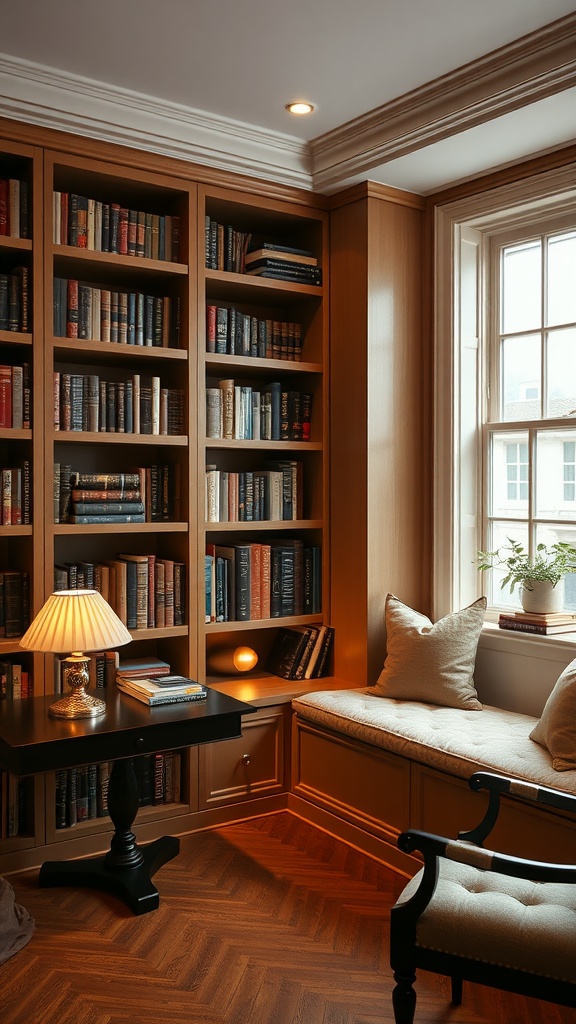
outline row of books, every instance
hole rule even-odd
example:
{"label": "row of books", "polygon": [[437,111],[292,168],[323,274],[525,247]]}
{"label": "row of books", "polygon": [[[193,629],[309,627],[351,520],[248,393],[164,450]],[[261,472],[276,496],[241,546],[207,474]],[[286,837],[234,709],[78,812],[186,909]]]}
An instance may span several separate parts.
{"label": "row of books", "polygon": [[[104,762],[61,770],[55,773],[55,824],[57,829],[69,828],[86,821],[108,816],[108,790],[112,763]],[[169,751],[152,755],[143,755],[133,760],[138,789],[139,806],[149,806],[180,802],[181,756],[179,752]]]}
{"label": "row of books", "polygon": [[0,470],[2,505],[1,519],[2,525],[29,525],[31,521],[31,487],[30,464],[29,460],[23,460],[20,466]]}
{"label": "row of books", "polygon": [[309,441],[311,437],[312,394],[287,389],[279,382],[273,382],[258,389],[231,379],[223,379],[215,386],[206,386],[206,436],[211,439],[264,440],[282,441],[286,440]]}
{"label": "row of books", "polygon": [[0,178],[0,236],[7,236],[15,238],[30,238],[29,186],[27,181],[16,178]]}
{"label": "row of books", "polygon": [[296,626],[282,629],[276,635],[266,663],[266,670],[284,679],[302,679],[319,678],[328,673],[328,658],[334,635],[334,628],[327,625],[320,626]]}
{"label": "row of books", "polygon": [[247,621],[307,614],[319,614],[321,610],[321,549],[316,546],[305,547],[302,540],[283,539],[269,543],[254,543],[223,545],[208,544],[205,558],[205,622]]}
{"label": "row of books", "polygon": [[[86,474],[72,471],[71,465],[55,463],[53,497],[54,523],[78,522],[80,517],[93,517],[86,521],[93,523],[113,521],[108,517],[122,515],[143,515],[145,522],[180,521],[181,491],[180,487],[181,471],[180,462],[142,467],[128,473],[92,473]],[[123,512],[118,509],[119,505],[126,506]]]}
{"label": "row of books", "polygon": [[116,558],[94,563],[83,561],[61,563],[54,566],[54,590],[81,589],[97,589],[111,606],[125,625],[131,630],[170,627],[184,625],[186,613],[186,567],[183,562],[150,554],[119,553]]}
{"label": "row of books", "polygon": [[15,638],[23,635],[30,623],[30,583],[28,571],[6,570],[0,570],[0,638]]}
{"label": "row of books", "polygon": [[215,353],[297,361],[301,360],[302,344],[302,327],[301,323],[260,318],[231,307],[221,307],[209,303],[206,313],[206,348],[208,353]]}
{"label": "row of books", "polygon": [[232,225],[222,223],[206,215],[205,222],[205,264],[208,269],[237,273],[255,275],[275,279],[318,285],[322,283],[322,273],[316,258],[311,250],[284,244],[236,228]]}
{"label": "row of books", "polygon": [[269,468],[237,472],[222,470],[211,464],[206,466],[206,522],[294,521],[303,518],[303,464],[296,460],[268,463]]}
{"label": "row of books", "polygon": [[179,298],[146,294],[139,291],[125,292],[91,285],[76,279],[54,278],[53,330],[56,337],[107,342],[150,347],[178,347],[180,334],[180,303]]}
{"label": "row of books", "polygon": [[178,263],[180,243],[180,217],[176,215],[166,215],[126,208],[118,203],[106,203],[74,193],[55,191],[53,197],[53,242],[57,245],[61,244],[91,250]]}
{"label": "row of books", "polygon": [[0,838],[10,838],[24,833],[26,816],[26,800],[27,780],[19,779],[12,774],[5,771],[0,771]]}
{"label": "row of books", "polygon": [[0,364],[0,428],[27,429],[31,428],[31,368],[29,362],[17,365]]}
{"label": "row of books", "polygon": [[27,333],[31,330],[29,280],[30,275],[28,267],[20,266],[8,273],[0,273],[0,330]]}
{"label": "row of books", "polygon": [[499,615],[498,624],[501,629],[543,635],[551,635],[563,633],[576,632],[576,612],[563,612],[542,614],[523,612],[507,612]]}
{"label": "row of books", "polygon": [[19,699],[25,699],[33,695],[33,684],[31,674],[27,669],[23,668],[22,664],[13,662],[9,659],[0,660],[0,700]]}
{"label": "row of books", "polygon": [[121,381],[103,380],[96,374],[84,374],[53,371],[53,386],[54,429],[65,431],[83,431],[164,435],[182,435],[184,431],[184,393],[182,389],[161,387],[160,377],[136,374]]}

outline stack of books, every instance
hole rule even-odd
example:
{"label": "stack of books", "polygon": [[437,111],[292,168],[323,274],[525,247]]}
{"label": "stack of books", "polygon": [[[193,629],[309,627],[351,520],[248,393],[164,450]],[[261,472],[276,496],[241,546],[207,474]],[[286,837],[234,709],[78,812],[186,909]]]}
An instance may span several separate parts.
{"label": "stack of books", "polygon": [[311,251],[283,245],[270,241],[255,240],[251,239],[244,260],[244,272],[249,275],[308,284],[313,285],[322,285],[322,272],[318,265],[318,261]]}
{"label": "stack of books", "polygon": [[576,613],[564,612],[543,614],[523,612],[509,612],[500,614],[498,622],[500,628],[515,631],[544,635],[550,635],[562,633],[576,632]]}
{"label": "stack of books", "polygon": [[202,700],[207,698],[207,688],[201,684],[187,677],[179,675],[159,675],[152,677],[141,677],[125,676],[119,671],[116,678],[116,685],[123,692],[151,707],[169,704]]}
{"label": "stack of books", "polygon": [[272,647],[266,663],[266,671],[285,679],[301,680],[320,677],[326,672],[327,660],[334,632],[333,627],[323,625],[321,626],[296,626],[282,629],[278,634]]}
{"label": "stack of books", "polygon": [[119,524],[145,521],[144,506],[140,490],[140,478],[138,473],[121,473],[99,474],[71,473],[71,493],[70,514],[67,518],[67,522],[84,524],[95,523]]}

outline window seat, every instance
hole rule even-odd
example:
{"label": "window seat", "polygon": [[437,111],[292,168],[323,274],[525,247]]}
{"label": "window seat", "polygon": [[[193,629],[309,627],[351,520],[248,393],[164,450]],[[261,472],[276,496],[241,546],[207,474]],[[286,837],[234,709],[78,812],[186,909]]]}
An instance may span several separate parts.
{"label": "window seat", "polygon": [[[466,781],[475,770],[490,770],[547,787],[561,789],[576,795],[576,770],[554,771],[549,753],[528,737],[537,719],[527,715],[487,706],[481,711],[469,711],[380,697],[365,688],[310,693],[293,700],[295,741],[293,792],[347,823],[359,843],[358,829],[392,848],[399,832],[414,827],[454,836],[458,829],[475,826],[485,807],[485,795],[470,792]],[[576,822],[567,815],[523,805],[511,798],[506,798],[500,825],[502,848],[515,855],[548,858],[553,844],[565,861],[576,862]],[[411,870],[396,850],[384,848],[377,853],[390,864]]]}

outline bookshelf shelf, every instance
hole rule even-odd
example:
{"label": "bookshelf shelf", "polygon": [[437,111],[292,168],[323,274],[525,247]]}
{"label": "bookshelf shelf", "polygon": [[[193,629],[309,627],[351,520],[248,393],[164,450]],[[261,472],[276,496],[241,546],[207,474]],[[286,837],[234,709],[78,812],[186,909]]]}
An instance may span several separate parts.
{"label": "bookshelf shelf", "polygon": [[3,250],[17,252],[32,252],[33,244],[31,239],[5,236],[0,236],[0,251]]}
{"label": "bookshelf shelf", "polygon": [[152,445],[162,447],[188,447],[188,435],[180,435],[141,434],[127,433],[77,431],[52,431],[53,441],[58,442],[77,444],[128,445]]}
{"label": "bookshelf shelf", "polygon": [[300,361],[295,361],[226,355],[215,353],[206,353],[206,368],[208,372],[220,373],[223,367],[235,373],[243,369],[250,374],[259,370],[264,370],[283,374],[298,374],[307,373],[322,374],[322,365],[318,363],[308,363]]}
{"label": "bookshelf shelf", "polygon": [[[189,529],[188,524],[183,522],[165,522],[125,523],[121,525],[122,533],[138,534],[187,533]],[[60,523],[53,526],[54,536],[78,536],[94,534],[117,534],[119,529],[117,525],[104,523],[98,524],[86,524]]]}
{"label": "bookshelf shelf", "polygon": [[4,345],[23,346],[32,346],[33,338],[32,334],[4,330],[0,330],[0,344]]}
{"label": "bookshelf shelf", "polygon": [[109,359],[122,364],[124,359],[127,365],[134,360],[143,360],[157,363],[161,360],[187,362],[189,353],[183,349],[173,348],[146,347],[101,341],[73,340],[54,338],[52,342],[54,350],[54,357],[59,360],[67,360],[77,362],[85,362],[97,360],[101,357],[105,360]]}
{"label": "bookshelf shelf", "polygon": [[246,522],[241,521],[221,522],[205,522],[205,529],[207,534],[224,533],[230,532],[255,533],[302,530],[321,530],[324,525],[323,520],[265,520]]}
{"label": "bookshelf shelf", "polygon": [[32,525],[2,525],[0,528],[0,537],[27,537],[33,535],[33,529]]}
{"label": "bookshelf shelf", "polygon": [[206,449],[255,450],[278,452],[301,452],[322,451],[323,443],[314,441],[278,441],[256,440],[224,439],[206,439]]}
{"label": "bookshelf shelf", "polygon": [[125,256],[120,254],[83,249],[65,245],[53,245],[53,254],[60,270],[67,267],[74,268],[79,265],[88,270],[92,268],[96,270],[114,268],[115,272],[125,270],[138,276],[155,277],[164,275],[186,277],[189,271],[188,266],[182,263],[176,263],[132,256]]}

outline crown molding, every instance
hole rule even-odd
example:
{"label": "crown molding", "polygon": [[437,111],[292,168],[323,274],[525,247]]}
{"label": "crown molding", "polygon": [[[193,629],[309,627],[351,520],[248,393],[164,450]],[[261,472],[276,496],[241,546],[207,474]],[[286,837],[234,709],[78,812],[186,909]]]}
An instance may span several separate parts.
{"label": "crown molding", "polygon": [[311,144],[314,190],[324,192],[343,187],[345,183],[381,165],[576,85],[576,14],[572,14],[524,37],[365,114],[314,140]]}
{"label": "crown molding", "polygon": [[116,87],[9,56],[0,53],[0,113],[6,117],[107,142],[119,144],[224,170],[261,178],[310,191],[312,186],[309,146],[298,139],[206,113],[179,104],[166,102],[147,95]]}
{"label": "crown molding", "polygon": [[576,12],[373,110],[309,142],[120,88],[0,53],[0,114],[12,119],[141,150],[316,193],[328,194],[369,176],[377,167],[576,85]]}

